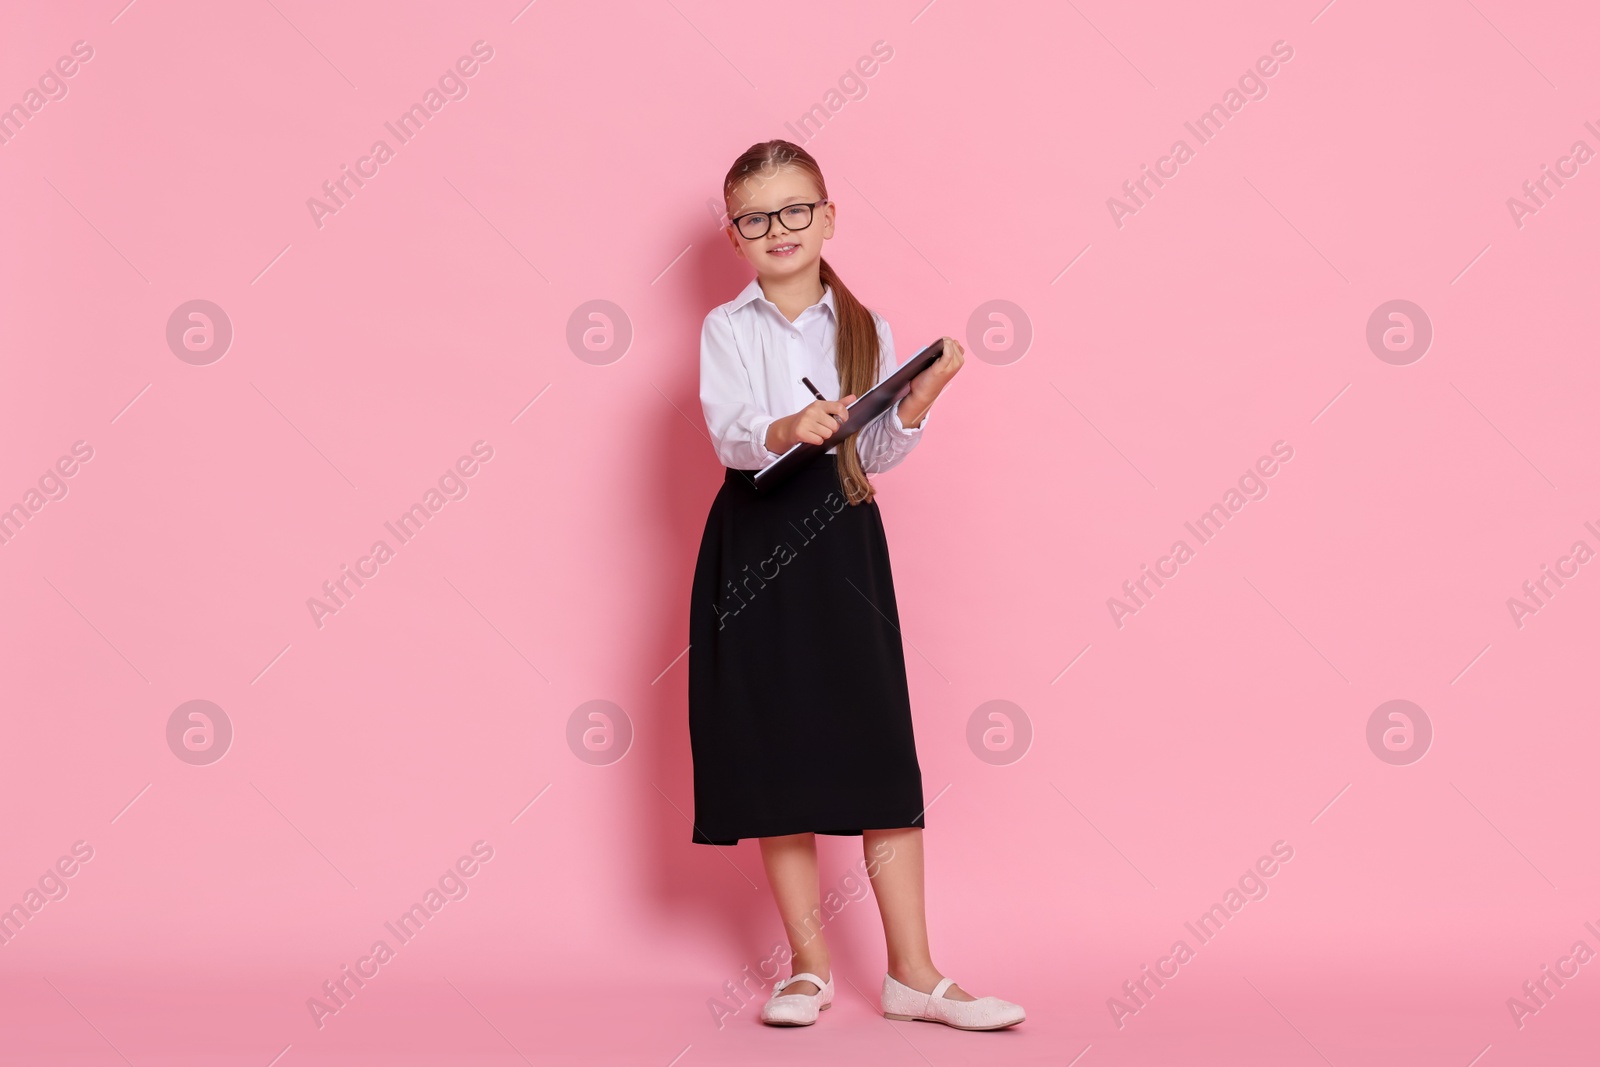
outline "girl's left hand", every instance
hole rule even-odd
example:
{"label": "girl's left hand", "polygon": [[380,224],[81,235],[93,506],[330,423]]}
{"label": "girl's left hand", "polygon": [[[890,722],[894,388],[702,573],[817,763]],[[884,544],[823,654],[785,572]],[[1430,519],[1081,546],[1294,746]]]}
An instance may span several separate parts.
{"label": "girl's left hand", "polygon": [[926,407],[940,394],[964,363],[964,349],[954,337],[944,336],[944,352],[929,368],[913,378],[910,387],[910,395],[918,405]]}

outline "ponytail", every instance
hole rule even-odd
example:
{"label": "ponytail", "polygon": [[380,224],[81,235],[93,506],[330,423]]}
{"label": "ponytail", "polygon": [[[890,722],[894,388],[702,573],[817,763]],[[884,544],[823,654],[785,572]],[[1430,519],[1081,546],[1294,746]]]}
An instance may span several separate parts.
{"label": "ponytail", "polygon": [[[880,340],[873,316],[844,285],[832,267],[823,258],[820,272],[821,280],[833,290],[835,307],[838,314],[836,365],[842,395],[861,396],[876,384],[880,357]],[[876,491],[868,480],[857,451],[858,435],[853,435],[837,446],[836,453],[841,481],[849,503],[853,505],[872,501]]]}

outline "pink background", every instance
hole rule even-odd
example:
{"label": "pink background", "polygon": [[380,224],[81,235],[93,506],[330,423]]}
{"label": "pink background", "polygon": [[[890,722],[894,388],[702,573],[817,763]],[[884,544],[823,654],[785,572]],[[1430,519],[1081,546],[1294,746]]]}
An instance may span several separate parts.
{"label": "pink background", "polygon": [[[857,1063],[1577,1065],[1600,1045],[1600,963],[1590,963],[1519,1029],[1505,1003],[1600,923],[1594,795],[1597,563],[1517,627],[1505,602],[1600,523],[1594,293],[1600,162],[1590,162],[1519,228],[1505,202],[1600,124],[1593,8],[1574,2],[1075,4],[653,2],[413,5],[111,1],[13,6],[0,41],[0,102],[18,101],[80,39],[94,54],[0,151],[4,197],[0,504],[10,506],[81,439],[94,454],[0,551],[4,713],[0,904],[16,903],[77,840],[95,853],[0,951],[0,1060],[8,1064]],[[892,549],[926,795],[930,916],[937,964],[970,990],[1023,1002],[1028,1022],[999,1035],[883,1021],[875,1012],[884,951],[871,897],[852,901],[830,925],[839,1003],[814,1029],[771,1031],[747,1007],[719,1028],[706,1004],[781,937],[754,841],[721,851],[690,844],[691,774],[685,716],[688,589],[702,523],[721,476],[697,407],[698,324],[747,281],[706,205],[738,152],[788,129],[881,40],[894,52],[808,137],[839,207],[830,263],[892,325],[904,355],[944,333],[964,337],[972,355],[915,455],[877,482]],[[421,934],[319,1030],[306,1004],[479,839],[495,852]],[[1120,629],[1105,605],[1278,440],[1295,450],[1267,487]],[[480,439],[494,449],[467,487],[320,629],[305,606]],[[480,39],[494,57],[320,229],[305,204]],[[1295,857],[1123,1027],[1106,1005],[1280,839]],[[1415,701],[1435,731],[1424,759],[1393,766],[1367,746],[1367,719],[1388,699]],[[198,698],[222,707],[235,735],[219,762],[189,765],[166,742],[173,709]],[[1421,306],[1435,334],[1423,358],[1395,366],[1367,346],[1368,316],[1396,298]],[[235,333],[223,358],[194,366],[167,346],[168,317],[195,298],[221,306]],[[968,748],[968,719],[991,699],[1016,703],[1034,732],[1024,757],[995,766]],[[568,719],[591,699],[619,705],[634,735],[621,759],[593,766],[568,747]],[[1184,130],[1278,41],[1294,53],[1209,144]],[[567,344],[568,318],[593,299],[621,307],[632,343],[589,363]],[[1196,154],[1119,228],[1106,202],[1182,137]],[[1027,352],[987,352],[968,319],[993,299],[1016,304],[1033,332]],[[858,839],[823,840],[823,883],[834,887],[861,855]]]}

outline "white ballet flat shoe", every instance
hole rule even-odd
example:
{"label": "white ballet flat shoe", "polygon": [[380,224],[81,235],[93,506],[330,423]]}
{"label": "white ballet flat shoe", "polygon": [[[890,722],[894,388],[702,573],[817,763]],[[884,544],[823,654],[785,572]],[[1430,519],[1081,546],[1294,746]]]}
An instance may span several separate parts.
{"label": "white ballet flat shoe", "polygon": [[[803,1026],[815,1023],[820,1011],[829,1007],[833,1001],[834,989],[831,977],[825,982],[817,975],[807,972],[801,972],[779,981],[773,987],[773,996],[761,1007],[760,1018],[765,1024],[783,1026]],[[817,986],[819,991],[814,994],[793,993],[784,994],[782,989],[801,980],[811,982]]]}
{"label": "white ballet flat shoe", "polygon": [[945,998],[944,993],[954,982],[949,978],[943,978],[930,993],[919,992],[885,974],[880,1005],[886,1018],[901,1021],[931,1021],[966,1030],[995,1030],[1015,1025],[1025,1020],[1025,1012],[1020,1005],[992,996],[963,1001]]}

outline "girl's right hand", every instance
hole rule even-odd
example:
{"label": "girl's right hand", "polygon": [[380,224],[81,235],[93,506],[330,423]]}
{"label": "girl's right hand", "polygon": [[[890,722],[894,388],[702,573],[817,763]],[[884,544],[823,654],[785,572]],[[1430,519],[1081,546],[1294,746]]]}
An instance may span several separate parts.
{"label": "girl's right hand", "polygon": [[794,414],[775,421],[769,426],[767,447],[774,452],[783,453],[798,442],[821,445],[848,417],[847,406],[857,398],[854,393],[835,401],[815,401]]}

